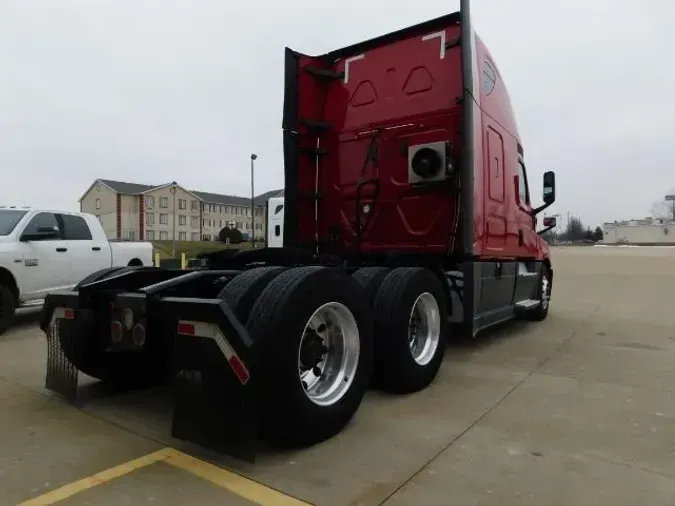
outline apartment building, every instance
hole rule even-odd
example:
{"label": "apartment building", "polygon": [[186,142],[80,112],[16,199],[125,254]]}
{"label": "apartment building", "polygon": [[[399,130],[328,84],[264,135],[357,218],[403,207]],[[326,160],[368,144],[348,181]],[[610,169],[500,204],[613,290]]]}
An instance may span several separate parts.
{"label": "apartment building", "polygon": [[[256,239],[264,239],[266,227],[265,206],[269,198],[283,195],[283,190],[274,190],[258,195],[254,200],[256,220],[252,219],[250,198],[189,190],[175,182],[155,186],[102,179],[96,179],[80,199],[80,211],[97,215],[109,239],[132,240],[170,240],[174,238],[181,241],[206,241],[217,240],[219,231],[226,226],[237,228],[246,236],[250,237],[254,231]],[[251,227],[254,220],[255,232]]]}

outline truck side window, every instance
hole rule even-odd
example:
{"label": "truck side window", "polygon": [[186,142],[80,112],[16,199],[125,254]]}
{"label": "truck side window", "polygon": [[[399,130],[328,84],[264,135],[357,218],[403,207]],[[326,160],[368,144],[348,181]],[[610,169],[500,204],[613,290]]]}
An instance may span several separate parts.
{"label": "truck side window", "polygon": [[92,234],[86,222],[83,217],[72,215],[63,214],[59,216],[64,226],[64,240],[92,240]]}
{"label": "truck side window", "polygon": [[530,204],[530,200],[529,191],[526,172],[525,167],[522,161],[519,161],[518,173],[519,179],[519,193],[520,201],[525,204],[529,206]]}
{"label": "truck side window", "polygon": [[[36,215],[32,218],[23,231],[24,234],[37,234],[39,228],[44,227],[55,227],[60,229],[58,222],[54,214],[50,213],[44,213],[44,212]],[[59,239],[50,238],[47,240],[57,240]]]}
{"label": "truck side window", "polygon": [[276,206],[274,214],[276,215],[277,214],[283,210],[284,205],[282,204]]}

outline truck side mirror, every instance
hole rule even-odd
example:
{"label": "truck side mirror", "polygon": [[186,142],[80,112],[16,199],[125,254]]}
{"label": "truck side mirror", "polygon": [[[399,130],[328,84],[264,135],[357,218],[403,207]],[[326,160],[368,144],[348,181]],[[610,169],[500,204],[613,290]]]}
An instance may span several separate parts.
{"label": "truck side mirror", "polygon": [[543,176],[543,198],[544,204],[540,206],[533,210],[533,214],[537,214],[550,206],[554,203],[556,198],[555,193],[555,173],[552,171],[546,171]]}
{"label": "truck side mirror", "polygon": [[556,217],[545,217],[543,220],[543,224],[545,227],[552,228],[556,226],[557,222],[557,221]]}
{"label": "truck side mirror", "polygon": [[545,228],[537,232],[537,234],[541,235],[549,231],[555,227],[557,223],[557,218],[555,217],[544,217],[543,222],[543,224]]}
{"label": "truck side mirror", "polygon": [[25,233],[21,235],[20,240],[21,242],[36,241],[54,239],[58,239],[60,236],[60,231],[58,227],[54,226],[42,226],[37,228],[36,232],[32,233]]}
{"label": "truck side mirror", "polygon": [[543,176],[543,200],[546,205],[552,205],[555,201],[555,172],[551,171],[546,171]]}

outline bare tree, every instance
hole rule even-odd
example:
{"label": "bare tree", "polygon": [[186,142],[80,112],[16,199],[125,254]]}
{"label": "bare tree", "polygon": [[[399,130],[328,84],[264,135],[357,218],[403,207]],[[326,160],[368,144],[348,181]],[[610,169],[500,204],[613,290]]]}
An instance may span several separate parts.
{"label": "bare tree", "polygon": [[[675,201],[666,201],[665,199],[659,201],[652,204],[651,209],[651,216],[654,218],[664,220],[675,220]],[[668,195],[675,195],[675,189],[671,189],[668,193]]]}

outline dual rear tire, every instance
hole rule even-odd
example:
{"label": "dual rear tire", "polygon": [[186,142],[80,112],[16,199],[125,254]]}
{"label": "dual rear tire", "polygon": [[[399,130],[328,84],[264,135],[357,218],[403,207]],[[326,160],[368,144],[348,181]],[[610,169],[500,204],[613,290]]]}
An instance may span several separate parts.
{"label": "dual rear tire", "polygon": [[[433,273],[424,268],[400,268],[392,270],[380,267],[360,269],[351,276],[341,269],[311,266],[287,269],[271,267],[254,269],[237,276],[221,293],[239,319],[244,322],[253,341],[260,350],[259,399],[262,418],[262,433],[266,440],[293,446],[315,444],[340,432],[353,417],[371,383],[381,389],[398,393],[408,393],[423,389],[435,379],[443,357],[447,327],[447,303],[441,283]],[[240,302],[246,300],[256,300],[251,304]]]}

